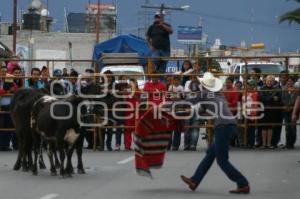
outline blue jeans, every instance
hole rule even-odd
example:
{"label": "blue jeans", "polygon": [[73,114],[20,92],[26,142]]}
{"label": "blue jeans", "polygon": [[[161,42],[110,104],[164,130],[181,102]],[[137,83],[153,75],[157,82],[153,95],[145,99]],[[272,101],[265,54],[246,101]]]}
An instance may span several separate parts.
{"label": "blue jeans", "polygon": [[164,57],[169,57],[170,55],[170,51],[160,50],[154,50],[156,51],[152,51],[151,56],[153,59],[155,66],[155,71],[159,73],[164,74],[166,71],[166,69],[168,61],[162,60],[159,58]]}
{"label": "blue jeans", "polygon": [[172,149],[178,149],[180,145],[181,141],[181,131],[179,130],[175,130],[170,134],[172,134],[172,138],[171,136],[168,146],[168,149],[171,149],[172,146]]}
{"label": "blue jeans", "polygon": [[[199,137],[199,128],[188,128],[185,133],[184,136],[184,149],[196,149]],[[193,126],[199,125],[199,120],[198,120],[194,117],[189,120],[186,121],[186,125]]]}
{"label": "blue jeans", "polygon": [[214,130],[214,135],[215,139],[213,144],[208,148],[207,153],[203,160],[200,163],[195,173],[191,178],[194,183],[199,184],[202,180],[213,163],[216,158],[217,163],[222,170],[227,176],[231,180],[235,182],[239,188],[246,186],[249,184],[247,180],[229,161],[229,143],[231,138],[233,134],[236,130],[236,125],[217,125]]}

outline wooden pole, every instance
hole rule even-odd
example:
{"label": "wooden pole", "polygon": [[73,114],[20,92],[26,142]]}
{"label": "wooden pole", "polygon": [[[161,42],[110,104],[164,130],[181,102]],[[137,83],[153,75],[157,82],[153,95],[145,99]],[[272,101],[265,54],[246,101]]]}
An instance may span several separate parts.
{"label": "wooden pole", "polygon": [[100,39],[100,0],[98,0],[97,5],[97,9],[96,24],[96,42],[99,43]]}
{"label": "wooden pole", "polygon": [[13,28],[12,32],[13,30],[13,52],[15,56],[16,53],[16,45],[17,29],[17,0],[13,0],[13,25],[12,30]]}

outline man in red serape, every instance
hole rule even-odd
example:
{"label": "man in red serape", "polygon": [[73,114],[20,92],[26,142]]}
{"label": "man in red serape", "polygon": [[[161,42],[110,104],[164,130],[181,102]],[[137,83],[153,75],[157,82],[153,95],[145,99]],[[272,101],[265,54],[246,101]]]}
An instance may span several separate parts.
{"label": "man in red serape", "polygon": [[137,174],[143,176],[152,177],[150,169],[157,169],[162,167],[166,150],[171,136],[170,132],[176,128],[176,120],[172,116],[165,112],[162,112],[161,117],[155,118],[154,113],[156,110],[155,106],[150,108],[150,109],[144,112],[136,123],[135,148],[135,163]]}

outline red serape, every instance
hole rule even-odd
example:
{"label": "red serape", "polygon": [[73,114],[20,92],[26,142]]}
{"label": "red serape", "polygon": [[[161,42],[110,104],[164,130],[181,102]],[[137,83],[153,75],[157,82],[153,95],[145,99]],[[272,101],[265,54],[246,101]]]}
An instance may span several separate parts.
{"label": "red serape", "polygon": [[162,167],[165,155],[166,150],[172,134],[170,133],[177,127],[176,121],[172,116],[164,112],[163,112],[161,117],[158,119],[154,119],[154,108],[151,109],[143,113],[140,118],[136,123],[135,136],[135,165],[138,176],[139,175],[153,178],[152,177],[150,169],[157,169]]}

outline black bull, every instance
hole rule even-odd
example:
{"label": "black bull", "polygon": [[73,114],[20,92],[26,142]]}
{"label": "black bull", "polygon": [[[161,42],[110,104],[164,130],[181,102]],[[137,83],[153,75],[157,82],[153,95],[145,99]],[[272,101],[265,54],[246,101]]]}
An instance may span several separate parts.
{"label": "black bull", "polygon": [[[11,115],[15,125],[17,137],[19,142],[19,151],[17,160],[14,166],[14,170],[18,170],[22,167],[23,171],[28,171],[31,167],[36,174],[36,163],[34,168],[33,166],[32,153],[33,144],[33,140],[35,140],[36,148],[38,144],[40,137],[35,134],[32,134],[31,123],[30,119],[33,107],[35,102],[42,97],[45,96],[45,92],[40,90],[30,89],[22,89],[14,94],[11,104]],[[76,146],[76,149],[78,157],[78,173],[85,173],[82,162],[81,158],[84,135],[85,130],[73,122],[69,123],[76,132],[79,128],[80,135],[75,146]],[[108,108],[111,108],[113,103],[122,99],[115,98],[113,95],[109,94],[107,96],[95,99],[87,99],[89,100],[105,102],[108,106]],[[86,90],[85,94],[99,94],[101,91],[101,87],[94,85],[90,89]],[[48,132],[49,136],[54,135],[55,129],[50,132],[47,126],[40,125],[39,132],[46,131],[42,133]],[[72,172],[72,164],[70,167],[70,162],[67,166],[66,171],[61,168],[61,174],[68,174]],[[94,107],[94,113],[95,113],[101,116],[104,110],[101,110],[101,107]],[[78,110],[75,107],[83,99],[77,98],[73,98],[74,101],[73,106],[74,110]],[[51,165],[51,174],[56,172]],[[114,120],[113,119],[110,113],[108,116],[110,120]],[[71,153],[69,153],[68,158],[71,159]],[[63,135],[67,132],[65,132],[60,135],[63,139]],[[42,112],[36,115],[40,114],[41,119],[43,110]],[[65,130],[71,127],[64,127]],[[64,156],[65,154],[60,153],[61,156]],[[59,129],[62,127],[58,125]],[[69,98],[64,100],[70,100]]]}
{"label": "black bull", "polygon": [[34,102],[45,95],[41,90],[22,89],[15,93],[12,99],[10,107],[11,116],[15,126],[16,130],[17,139],[18,139],[19,148],[17,160],[14,166],[14,170],[18,170],[22,167],[23,171],[27,171],[31,168],[33,163],[31,154],[32,148],[32,136],[30,124],[31,111],[33,106]]}
{"label": "black bull", "polygon": [[[77,121],[77,107],[84,99],[73,95],[64,99],[59,100],[56,98],[46,95],[35,102],[32,110],[31,119],[31,124],[33,135],[33,146],[35,157],[32,171],[35,176],[37,173],[37,162],[40,144],[42,139],[48,142],[48,153],[51,167],[50,169],[52,175],[56,175],[56,170],[53,158],[53,153],[57,147],[59,153],[60,161],[60,174],[63,176],[71,176],[73,172],[73,167],[71,161],[73,151],[75,146],[77,151],[78,163],[77,167],[79,175],[85,173],[82,161],[82,149],[84,137],[83,133],[80,133],[80,127]],[[67,155],[67,163],[66,168],[64,168],[65,154]],[[68,137],[72,137],[71,141]]]}

